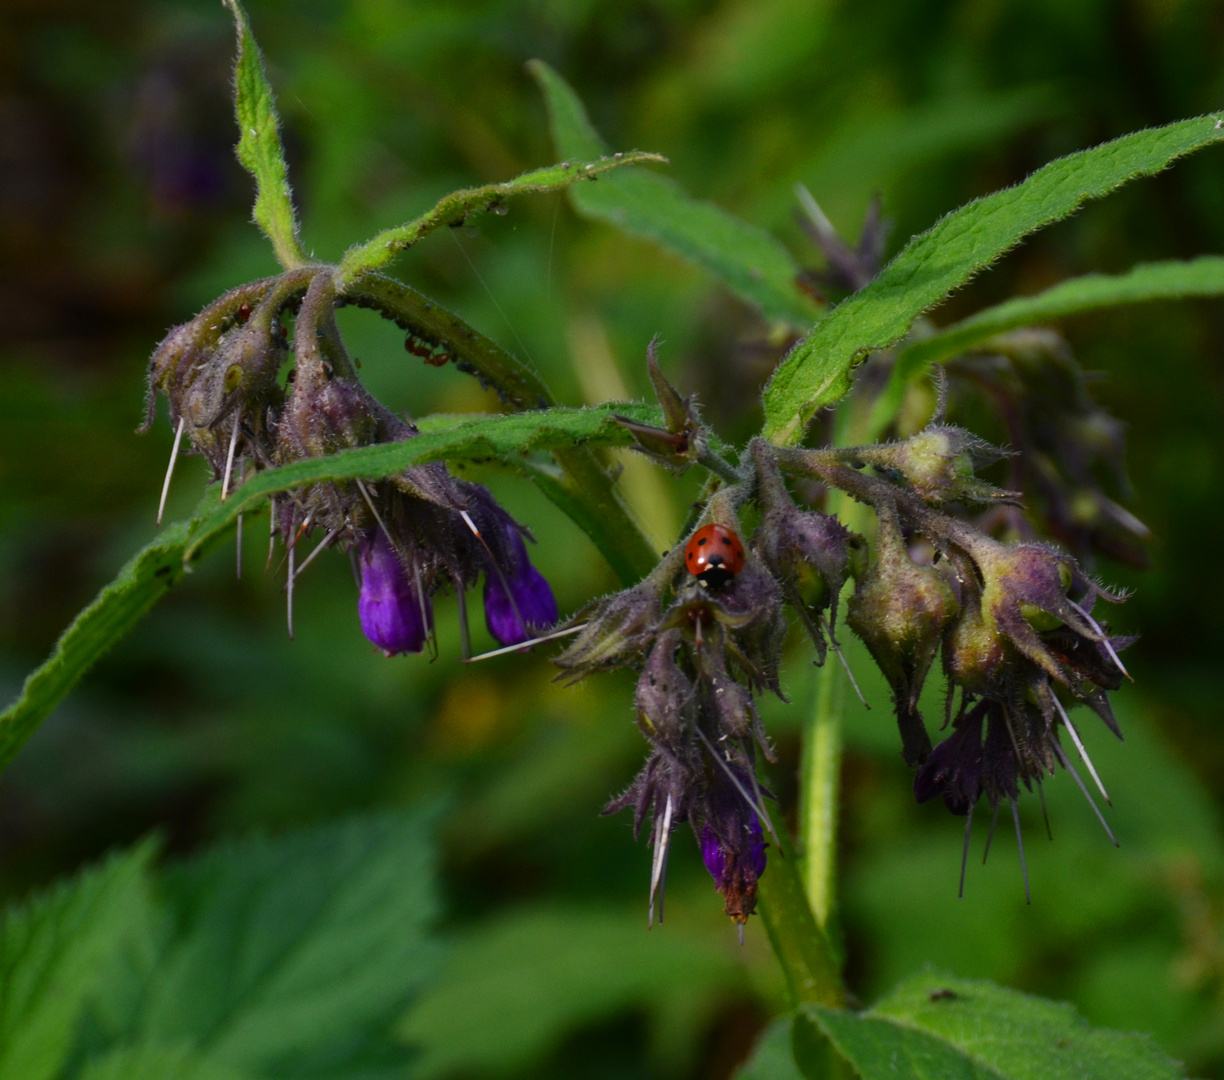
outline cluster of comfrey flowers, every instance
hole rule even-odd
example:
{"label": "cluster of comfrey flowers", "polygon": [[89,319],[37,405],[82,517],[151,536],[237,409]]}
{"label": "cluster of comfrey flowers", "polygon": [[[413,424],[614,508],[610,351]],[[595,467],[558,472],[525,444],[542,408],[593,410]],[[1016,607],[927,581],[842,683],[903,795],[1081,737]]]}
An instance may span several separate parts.
{"label": "cluster of comfrey flowers", "polygon": [[[942,796],[950,810],[966,817],[966,854],[975,807],[984,796],[994,815],[1007,802],[1019,833],[1017,796],[1063,765],[1097,809],[1061,743],[1065,734],[1105,795],[1069,712],[1086,704],[1120,737],[1107,697],[1126,674],[1117,653],[1124,645],[1093,615],[1097,600],[1118,601],[1080,568],[1096,550],[1137,561],[1145,528],[1105,494],[1096,477],[1111,468],[1120,487],[1121,429],[1087,394],[1082,374],[1056,337],[1029,332],[996,338],[990,350],[949,364],[952,385],[977,387],[991,398],[1022,454],[1006,455],[946,420],[947,376],[935,420],[904,441],[851,448],[793,449],[754,439],[736,465],[716,452],[691,398],[682,398],[661,373],[651,346],[647,368],[664,411],[663,428],[618,418],[644,454],[677,471],[700,462],[714,477],[694,530],[640,584],[592,603],[572,645],[556,660],[570,681],[622,666],[638,672],[635,712],[652,749],[641,773],[607,811],[633,808],[635,832],[649,819],[653,850],[649,913],[660,913],[670,838],[679,825],[689,823],[729,914],[741,927],[756,907],[758,881],[765,870],[770,794],[758,777],[759,757],[774,758],[754,702],[765,690],[777,694],[788,608],[815,645],[818,664],[833,650],[840,595],[853,579],[845,623],[865,644],[891,686],[904,759],[916,770],[914,790],[920,802]],[[162,505],[184,433],[211,465],[223,498],[252,471],[416,436],[415,425],[384,408],[363,386],[336,325],[337,296],[332,268],[311,264],[231,291],[167,336],[152,358],[145,428],[152,422],[156,392],[166,394],[175,440]],[[470,655],[464,596],[483,577],[488,630],[502,646],[521,646],[558,622],[554,595],[527,555],[528,534],[481,485],[459,480],[438,462],[409,468],[387,479],[318,481],[276,496],[271,509],[272,536],[287,548],[289,632],[295,579],[318,553],[334,545],[349,551],[360,579],[359,618],[364,633],[387,655],[421,652],[432,640],[434,594],[448,586],[458,593],[463,656]],[[841,244],[826,226],[813,232],[835,270],[828,287],[857,288],[874,274],[883,228],[876,214],[856,251]],[[815,481],[872,508],[878,526],[871,542],[793,495]],[[1014,494],[977,479],[976,469],[1008,457],[1012,485],[1034,495],[1041,522],[1071,553],[1042,543]],[[934,747],[918,699],[937,658],[946,677],[945,739]],[[449,360],[374,294],[356,299],[409,329],[408,348],[433,364]],[[297,545],[316,531],[323,537],[299,563]],[[741,514],[751,506],[758,524],[744,542]]]}
{"label": "cluster of comfrey flowers", "polygon": [[[1062,744],[1065,735],[1100,785],[1069,712],[1084,704],[1120,736],[1107,697],[1126,674],[1117,653],[1128,641],[1113,637],[1093,613],[1098,600],[1120,600],[1086,575],[1072,556],[1045,543],[996,540],[970,512],[971,505],[1011,506],[1017,496],[977,479],[974,471],[1006,455],[943,419],[943,404],[927,428],[905,441],[852,448],[792,449],[755,439],[736,466],[715,455],[691,399],[682,399],[662,377],[652,351],[647,360],[668,426],[654,429],[624,420],[643,452],[676,469],[700,461],[714,472],[722,486],[709,498],[694,531],[639,585],[593,603],[580,635],[556,661],[571,680],[622,666],[639,672],[635,708],[651,749],[644,769],[607,811],[633,808],[635,830],[649,820],[653,852],[650,917],[661,899],[671,832],[687,821],[732,918],[742,925],[755,908],[758,881],[765,869],[769,795],[757,777],[758,755],[773,759],[753,701],[765,690],[780,694],[778,676],[789,608],[816,646],[818,663],[838,647],[834,629],[842,586],[854,579],[845,622],[863,641],[891,686],[903,757],[916,770],[914,790],[920,802],[942,795],[951,812],[966,816],[966,852],[974,808],[983,796],[994,814],[1009,803],[1019,831],[1016,797],[1062,765],[1093,802]],[[870,543],[827,514],[798,504],[792,490],[813,480],[872,508],[878,526]],[[934,748],[918,700],[937,658],[948,681],[944,726],[952,732]],[[712,573],[705,545],[717,539],[728,549]],[[752,504],[759,524],[741,542],[741,514]]]}
{"label": "cluster of comfrey flowers", "polygon": [[[363,387],[334,320],[338,301],[330,267],[308,266],[243,286],[221,297],[189,322],[171,330],[151,360],[145,429],[152,423],[156,392],[165,393],[176,434],[162,505],[184,433],[193,450],[207,457],[224,497],[249,471],[327,455],[346,448],[411,439],[416,426],[386,409]],[[421,652],[433,637],[432,597],[444,587],[458,592],[464,654],[468,653],[465,594],[484,575],[484,605],[488,630],[501,645],[520,644],[558,620],[551,587],[530,562],[524,540],[530,536],[481,485],[456,479],[442,463],[413,466],[383,481],[348,480],[317,483],[277,495],[272,507],[272,532],[287,548],[290,635],[294,581],[318,552],[335,545],[350,552],[360,579],[359,617],[364,634],[387,655]],[[297,561],[298,544],[317,531],[322,539],[305,560]],[[294,317],[293,340],[289,343],[282,319]],[[291,363],[286,382],[281,372]]]}

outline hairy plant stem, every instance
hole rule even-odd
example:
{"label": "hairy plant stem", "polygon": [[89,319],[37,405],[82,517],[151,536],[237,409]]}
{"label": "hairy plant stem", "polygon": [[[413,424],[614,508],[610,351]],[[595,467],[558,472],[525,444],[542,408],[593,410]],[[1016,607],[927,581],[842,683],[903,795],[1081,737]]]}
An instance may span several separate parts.
{"label": "hairy plant stem", "polygon": [[838,960],[827,936],[818,925],[805,895],[797,858],[783,829],[779,835],[782,850],[770,862],[768,873],[762,876],[759,886],[759,911],[772,947],[783,970],[792,1006],[810,1002],[838,1008],[844,1007],[845,999]]}
{"label": "hairy plant stem", "polygon": [[[505,403],[520,412],[548,408],[556,402],[541,378],[515,356],[415,290],[383,274],[363,273],[341,281],[342,293],[348,302],[374,310],[408,331],[438,345],[463,368],[494,388]],[[592,450],[580,446],[553,452],[560,469],[556,472],[523,463],[522,471],[588,534],[625,586],[638,582],[655,565],[658,555],[625,504],[615,481]]]}
{"label": "hairy plant stem", "polygon": [[730,485],[736,485],[742,483],[743,477],[739,471],[715,451],[706,448],[697,460],[700,465]]}

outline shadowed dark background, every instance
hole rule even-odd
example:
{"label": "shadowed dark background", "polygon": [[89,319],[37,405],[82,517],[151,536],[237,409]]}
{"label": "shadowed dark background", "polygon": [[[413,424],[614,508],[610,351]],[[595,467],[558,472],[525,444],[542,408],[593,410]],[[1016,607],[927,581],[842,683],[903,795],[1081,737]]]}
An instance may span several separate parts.
{"label": "shadowed dark background", "polygon": [[[283,577],[263,573],[266,518],[248,523],[244,580],[235,581],[232,546],[214,555],[84,680],[0,780],[0,895],[10,899],[154,828],[180,853],[227,833],[321,820],[359,808],[445,795],[445,930],[458,945],[446,982],[403,1021],[404,1037],[448,1047],[425,1059],[428,1075],[728,1076],[782,1000],[780,977],[757,924],[742,951],[690,843],[678,842],[667,928],[644,934],[648,852],[599,808],[630,779],[643,752],[623,678],[560,690],[544,658],[503,658],[469,670],[458,664],[454,602],[439,602],[440,657],[381,658],[361,636],[348,561],[320,557],[299,586],[295,642],[285,639]],[[804,2],[799,0],[449,3],[251,0],[249,13],[278,96],[307,249],[326,259],[456,187],[499,180],[553,159],[542,104],[523,62],[543,57],[575,85],[611,146],[662,151],[687,189],[779,234],[810,266],[820,263],[794,219],[793,183],[805,182],[842,232],[855,235],[874,191],[895,223],[889,250],[968,199],[1017,181],[1051,158],[1130,131],[1224,106],[1224,5],[1194,0]],[[1137,683],[1119,694],[1126,745],[1089,730],[1113,791],[1121,850],[1111,849],[1065,777],[1049,785],[1055,843],[1039,839],[1040,813],[1027,806],[1034,905],[1026,907],[1010,837],[955,900],[961,828],[940,806],[914,806],[881,682],[867,679],[874,710],[852,715],[845,772],[843,915],[853,988],[865,1001],[923,962],[1073,1001],[1096,1023],[1151,1031],[1197,1075],[1224,1076],[1224,855],[1220,550],[1224,549],[1224,304],[1193,300],[1117,310],[1060,324],[1103,402],[1128,424],[1131,509],[1153,528],[1150,570],[1100,565],[1103,578],[1136,590],[1116,622],[1143,638],[1126,656]],[[236,163],[228,83],[234,37],[219,2],[4,2],[0,50],[0,684],[8,695],[128,554],[149,539],[171,437],[163,412],[153,434],[137,438],[147,357],[162,335],[224,289],[274,269],[269,247],[249,221],[252,184]],[[536,365],[566,403],[643,393],[645,343],[660,333],[664,366],[727,438],[746,439],[760,422],[754,395],[768,373],[770,328],[699,272],[648,245],[578,219],[559,195],[429,238],[394,270]],[[1224,250],[1224,154],[1211,149],[1043,231],[932,314],[938,324],[1081,273]],[[375,395],[411,412],[495,410],[497,400],[458,372],[422,366],[390,325],[350,309],[341,323]],[[531,528],[564,611],[614,584],[586,538],[525,483],[476,471]],[[672,542],[694,488],[627,461],[625,489],[660,548]],[[782,758],[770,781],[783,797],[793,791],[798,727],[812,690],[806,651],[797,648],[785,679],[794,704],[767,709]],[[462,956],[486,957],[541,1001],[536,1029],[497,1031],[497,1002]],[[179,465],[167,517],[188,516],[205,476],[197,459]]]}

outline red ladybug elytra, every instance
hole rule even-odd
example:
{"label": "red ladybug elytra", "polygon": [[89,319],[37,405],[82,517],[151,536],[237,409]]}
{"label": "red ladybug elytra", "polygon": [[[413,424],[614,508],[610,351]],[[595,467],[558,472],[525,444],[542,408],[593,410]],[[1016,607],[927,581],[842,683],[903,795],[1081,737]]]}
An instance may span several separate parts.
{"label": "red ladybug elytra", "polygon": [[728,528],[717,524],[709,524],[695,532],[686,545],[685,560],[687,569],[705,588],[720,589],[742,570],[745,558],[744,547],[738,536]]}

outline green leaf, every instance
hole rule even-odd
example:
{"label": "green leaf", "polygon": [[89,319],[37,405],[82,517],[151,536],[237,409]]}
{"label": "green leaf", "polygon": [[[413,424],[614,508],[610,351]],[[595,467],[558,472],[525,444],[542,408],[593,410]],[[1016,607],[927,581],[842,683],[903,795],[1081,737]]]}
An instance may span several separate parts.
{"label": "green leaf", "polygon": [[0,769],[8,763],[51,710],[106,651],[127,633],[183,574],[183,551],[189,532],[187,524],[179,523],[169,526],[156,539],[133,557],[63,633],[48,659],[26,679],[20,696],[0,717]]}
{"label": "green leaf", "polygon": [[900,349],[887,388],[873,407],[868,438],[874,438],[885,427],[902,403],[906,386],[932,364],[960,355],[1004,332],[1071,315],[1119,305],[1198,296],[1218,296],[1224,294],[1224,256],[1204,256],[1187,262],[1175,261],[1138,265],[1122,275],[1091,274],[1065,281],[1035,296],[1017,298],[987,309]]}
{"label": "green leaf", "polygon": [[346,1045],[360,1032],[383,1030],[431,974],[435,952],[425,934],[436,913],[432,828],[434,813],[416,811],[359,818],[272,840],[257,838],[222,846],[165,875],[164,887],[177,928],[148,986],[133,1032],[134,1043],[194,1048],[209,1060],[255,1071],[300,1060],[335,1044]]}
{"label": "green leaf", "polygon": [[363,273],[379,270],[401,253],[438,228],[459,225],[476,213],[498,209],[507,198],[523,194],[548,193],[563,189],[578,181],[595,181],[600,175],[625,165],[647,162],[667,162],[663,156],[649,152],[633,151],[611,155],[593,155],[593,160],[565,162],[530,171],[513,180],[455,192],[441,199],[432,210],[406,224],[385,230],[366,243],[351,248],[341,260],[336,279],[337,289],[343,292],[346,285]]}
{"label": "green leaf", "polygon": [[[269,494],[318,481],[388,477],[412,465],[439,460],[498,460],[529,473],[528,454],[542,449],[577,455],[581,447],[627,445],[632,439],[610,417],[619,413],[648,424],[661,422],[659,408],[625,402],[581,409],[566,408],[472,419],[402,442],[365,447],[261,472],[221,503],[215,483],[206,491],[190,524],[174,523],[132,559],[64,632],[48,659],[28,677],[18,698],[0,717],[0,770],[8,763],[44,719],[98,659],[123,637],[183,575],[190,563],[197,561],[228,534],[240,513],[260,508]],[[636,569],[629,564],[623,570],[630,575]]]}
{"label": "green leaf", "polygon": [[149,1045],[140,1047],[124,1047],[88,1061],[79,1075],[79,1080],[247,1080],[250,1074],[239,1072],[227,1065],[200,1058],[185,1048]]}
{"label": "green leaf", "polygon": [[[770,234],[710,203],[692,199],[674,180],[641,170],[629,170],[597,183],[571,188],[571,198],[579,214],[611,223],[627,233],[649,239],[720,278],[730,289],[768,316],[804,330],[818,318],[820,310],[794,283],[801,268],[784,246]],[[594,129],[579,98],[558,73],[541,61],[534,60],[527,65],[545,95],[556,152],[564,157],[590,159],[607,152],[606,144]]]}
{"label": "green leaf", "polygon": [[611,403],[589,408],[564,408],[478,418],[437,432],[421,434],[404,442],[375,444],[260,472],[221,504],[217,484],[211,486],[194,523],[184,558],[191,562],[202,545],[235,522],[238,513],[260,507],[268,495],[313,483],[358,478],[376,479],[392,476],[411,466],[432,461],[498,461],[514,466],[533,451],[558,450],[582,446],[622,446],[633,441],[611,417],[619,413],[646,423],[659,423],[658,407]]}
{"label": "green leaf", "polygon": [[261,55],[240,0],[223,0],[235,19],[238,51],[234,75],[235,112],[240,134],[236,152],[239,160],[255,179],[257,189],[253,218],[272,242],[277,259],[288,270],[310,261],[301,247],[279,130],[279,119],[273,95],[265,74]]}
{"label": "green leaf", "polygon": [[112,856],[99,866],[10,911],[0,926],[0,1080],[46,1080],[57,1075],[72,1050],[73,1036],[85,1003],[100,990],[101,979],[114,955],[150,928],[151,920],[146,875],[157,845],[147,842],[124,854]]}
{"label": "green leaf", "polygon": [[665,934],[647,934],[644,912],[542,908],[510,913],[473,930],[456,942],[438,979],[407,1013],[397,1028],[400,1038],[424,1051],[418,1067],[423,1077],[483,1071],[514,1072],[529,1068],[574,1029],[646,1004],[654,1013],[681,1005],[704,1014],[743,976],[738,967],[704,934],[685,934],[681,926],[669,926]]}
{"label": "green leaf", "polygon": [[[489,338],[420,293],[386,275],[364,272],[349,285],[346,294],[353,303],[372,309],[442,348],[451,358],[497,390],[502,401],[517,410],[546,410],[556,401],[536,372]],[[588,447],[555,448],[554,454],[561,471],[524,461],[523,470],[541,491],[584,530],[624,584],[632,584],[645,575],[657,560],[655,551],[622,498],[613,476]]]}
{"label": "green leaf", "polygon": [[792,1030],[794,1019],[791,1014],[779,1018],[771,1023],[760,1036],[748,1061],[736,1071],[732,1080],[803,1080],[803,1074],[796,1063],[792,1049]]}
{"label": "green leaf", "polygon": [[1005,253],[1027,234],[1073,213],[1086,201],[1103,196],[1130,179],[1156,173],[1181,156],[1224,139],[1215,117],[1209,115],[1135,133],[1049,163],[1018,185],[974,201],[948,215],[913,240],[868,286],[839,305],[781,362],[765,392],[765,435],[777,443],[798,442],[816,411],[839,400],[849,389],[852,368],[870,353],[893,344],[907,333],[914,319]]}
{"label": "green leaf", "polygon": [[802,1012],[828,1039],[864,1080],[949,1080],[954,1077],[976,1080],[1175,1080],[1185,1074],[1146,1036],[1120,1033],[1091,1027],[1070,1005],[1044,1000],[983,981],[966,980],[927,971],[908,978],[872,1010],[859,1014],[813,1005],[804,1006]]}

